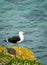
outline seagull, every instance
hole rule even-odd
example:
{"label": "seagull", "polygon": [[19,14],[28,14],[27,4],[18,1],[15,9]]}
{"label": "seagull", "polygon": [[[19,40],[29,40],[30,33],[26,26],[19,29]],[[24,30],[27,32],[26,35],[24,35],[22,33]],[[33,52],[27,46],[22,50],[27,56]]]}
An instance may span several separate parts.
{"label": "seagull", "polygon": [[6,42],[8,42],[17,44],[21,43],[24,39],[24,36],[25,32],[21,31],[20,31],[18,35],[19,36],[15,36],[9,37],[10,38],[3,40]]}

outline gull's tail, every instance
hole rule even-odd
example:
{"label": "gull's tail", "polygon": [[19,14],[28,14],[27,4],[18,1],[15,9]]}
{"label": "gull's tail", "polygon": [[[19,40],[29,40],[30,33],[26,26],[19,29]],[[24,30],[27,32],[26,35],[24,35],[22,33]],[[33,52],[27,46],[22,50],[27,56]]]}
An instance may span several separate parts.
{"label": "gull's tail", "polygon": [[9,40],[5,39],[2,41],[9,42],[7,41]]}

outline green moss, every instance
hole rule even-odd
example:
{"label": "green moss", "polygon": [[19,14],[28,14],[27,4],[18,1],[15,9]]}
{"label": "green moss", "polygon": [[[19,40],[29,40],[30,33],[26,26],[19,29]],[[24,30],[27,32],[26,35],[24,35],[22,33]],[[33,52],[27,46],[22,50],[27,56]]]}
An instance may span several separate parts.
{"label": "green moss", "polygon": [[10,56],[6,55],[7,54],[0,53],[0,63],[3,65],[43,65],[41,63],[37,61],[33,61],[20,59],[15,59]]}

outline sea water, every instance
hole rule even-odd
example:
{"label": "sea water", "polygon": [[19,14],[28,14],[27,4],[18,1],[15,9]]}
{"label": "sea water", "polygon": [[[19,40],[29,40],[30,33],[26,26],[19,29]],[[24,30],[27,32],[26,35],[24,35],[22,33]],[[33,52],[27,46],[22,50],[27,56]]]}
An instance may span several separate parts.
{"label": "sea water", "polygon": [[46,64],[47,65],[47,0],[0,0],[0,45],[4,46],[5,47],[11,46],[12,45],[16,46],[16,44],[11,43],[7,43],[2,40],[12,36],[17,35],[18,35],[18,32],[21,31],[27,32],[27,34],[25,34],[25,38],[23,42],[20,44],[18,45],[21,47],[23,47],[31,49],[34,53],[36,57],[42,64]]}

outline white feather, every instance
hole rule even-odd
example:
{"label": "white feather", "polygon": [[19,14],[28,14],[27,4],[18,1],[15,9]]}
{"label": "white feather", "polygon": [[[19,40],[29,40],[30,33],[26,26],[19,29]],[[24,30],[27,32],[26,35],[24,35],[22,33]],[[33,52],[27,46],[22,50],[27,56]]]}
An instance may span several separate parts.
{"label": "white feather", "polygon": [[16,42],[18,43],[20,43],[24,40],[24,36],[22,31],[20,32],[19,33],[20,41]]}

